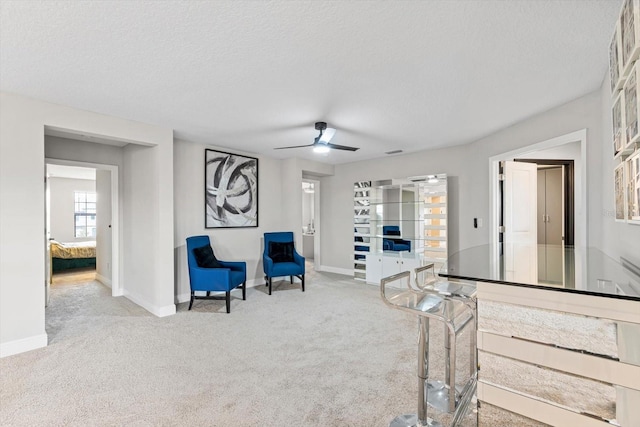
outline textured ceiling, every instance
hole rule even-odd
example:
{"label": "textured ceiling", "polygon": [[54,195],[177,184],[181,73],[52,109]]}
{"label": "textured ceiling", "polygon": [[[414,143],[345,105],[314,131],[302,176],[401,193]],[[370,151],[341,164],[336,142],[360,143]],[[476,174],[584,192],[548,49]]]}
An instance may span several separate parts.
{"label": "textured ceiling", "polygon": [[[278,157],[303,157],[335,164],[384,156],[384,152],[399,149],[409,152],[473,141],[528,117],[598,89],[608,67],[608,45],[622,1],[413,1],[409,2],[269,1],[112,1],[106,2],[0,1],[0,89],[78,108],[174,128],[176,138]],[[274,147],[312,143],[317,133],[312,124],[321,120],[338,129],[333,143],[360,147],[359,152],[333,152],[321,158],[309,148],[275,151]]]}

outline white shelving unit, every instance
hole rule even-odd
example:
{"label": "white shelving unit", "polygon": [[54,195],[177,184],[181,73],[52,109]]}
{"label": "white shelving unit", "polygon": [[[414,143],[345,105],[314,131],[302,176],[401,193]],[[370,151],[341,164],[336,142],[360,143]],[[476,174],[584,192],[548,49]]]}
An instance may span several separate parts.
{"label": "white shelving unit", "polygon": [[448,256],[447,243],[447,228],[448,224],[447,199],[447,181],[446,178],[431,186],[425,187],[424,194],[424,212],[423,216],[424,222],[424,251],[425,261],[434,263],[435,272],[439,270],[446,261]]}
{"label": "white shelving unit", "polygon": [[[378,284],[381,278],[396,273],[407,270],[413,271],[417,267],[430,263],[434,264],[437,272],[446,261],[448,256],[447,233],[447,177],[443,174],[427,176],[417,182],[409,179],[395,179],[372,182],[354,182],[354,278],[372,284]],[[396,230],[389,229],[385,230],[385,226],[394,226]]]}
{"label": "white shelving unit", "polygon": [[362,181],[354,183],[354,246],[353,257],[354,279],[360,281],[365,281],[366,275],[366,257],[369,252],[371,244],[371,226],[370,221],[371,215],[371,181]]}

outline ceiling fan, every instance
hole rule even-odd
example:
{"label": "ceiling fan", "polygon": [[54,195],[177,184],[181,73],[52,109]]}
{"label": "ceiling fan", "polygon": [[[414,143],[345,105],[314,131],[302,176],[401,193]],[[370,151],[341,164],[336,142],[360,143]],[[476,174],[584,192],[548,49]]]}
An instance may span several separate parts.
{"label": "ceiling fan", "polygon": [[274,149],[285,149],[307,147],[314,146],[314,152],[321,153],[326,153],[333,149],[351,151],[356,151],[360,148],[358,148],[334,144],[329,143],[337,131],[333,128],[327,128],[327,122],[315,122],[315,129],[320,131],[319,135],[317,136],[312,144],[295,146],[279,147]]}

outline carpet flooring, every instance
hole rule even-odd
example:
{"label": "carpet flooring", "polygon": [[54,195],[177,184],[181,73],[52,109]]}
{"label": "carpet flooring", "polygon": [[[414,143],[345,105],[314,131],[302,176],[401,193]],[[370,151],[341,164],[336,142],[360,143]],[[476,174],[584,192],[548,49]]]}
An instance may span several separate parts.
{"label": "carpet flooring", "polygon": [[[310,271],[307,276],[306,292],[301,292],[299,283],[276,282],[271,297],[264,286],[248,289],[246,302],[241,299],[241,291],[232,292],[231,313],[226,315],[224,301],[197,300],[188,312],[188,303],[178,304],[176,315],[158,319],[124,297],[112,298],[108,288],[88,277],[77,282],[69,278],[54,283],[46,313],[48,347],[0,359],[0,426],[278,426],[293,425],[316,426],[387,426],[396,415],[415,412],[417,408],[417,319],[411,315],[388,308],[381,300],[378,287],[356,282],[345,276]],[[431,371],[435,375],[444,370],[439,349],[434,347]],[[432,328],[431,342],[441,342],[442,327]],[[465,426],[475,425],[473,414],[465,422]]]}

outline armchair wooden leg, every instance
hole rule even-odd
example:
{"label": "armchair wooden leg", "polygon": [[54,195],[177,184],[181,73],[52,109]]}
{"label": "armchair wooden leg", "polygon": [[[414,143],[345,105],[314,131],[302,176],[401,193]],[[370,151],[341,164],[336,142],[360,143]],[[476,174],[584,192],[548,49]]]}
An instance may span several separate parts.
{"label": "armchair wooden leg", "polygon": [[302,292],[306,291],[305,290],[305,276],[304,273],[301,277],[302,287]]}
{"label": "armchair wooden leg", "polygon": [[268,279],[269,295],[273,294],[272,293],[272,279],[270,276]]}
{"label": "armchair wooden leg", "polygon": [[190,302],[188,310],[191,310],[194,299],[194,291],[191,291],[191,295]]}
{"label": "armchair wooden leg", "polygon": [[230,291],[226,291],[226,307],[227,313],[230,313],[230,295],[231,295]]}
{"label": "armchair wooden leg", "polygon": [[293,275],[291,275],[290,278],[290,283],[293,284]]}
{"label": "armchair wooden leg", "polygon": [[243,300],[246,300],[246,281],[245,281],[242,286],[242,294]]}

